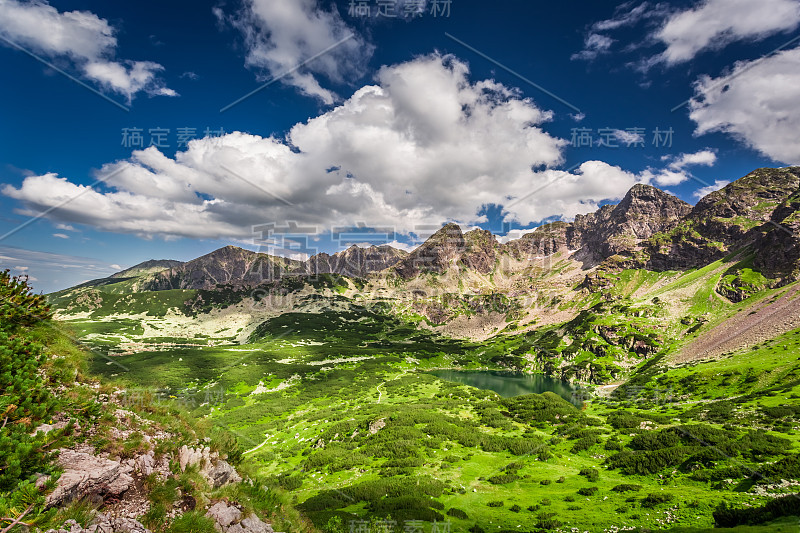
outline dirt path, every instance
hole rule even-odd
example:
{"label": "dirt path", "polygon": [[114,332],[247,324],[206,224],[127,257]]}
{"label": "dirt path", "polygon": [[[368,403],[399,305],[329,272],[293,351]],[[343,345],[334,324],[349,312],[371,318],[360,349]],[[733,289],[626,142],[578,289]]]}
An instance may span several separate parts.
{"label": "dirt path", "polygon": [[800,328],[800,285],[787,290],[775,301],[771,303],[767,300],[761,301],[748,308],[709,331],[702,334],[695,340],[683,348],[672,357],[672,363],[683,363],[703,359],[719,357],[724,353],[743,349],[780,335],[794,329]]}
{"label": "dirt path", "polygon": [[379,395],[376,403],[380,403],[381,401],[383,392],[379,388],[386,383],[388,381],[393,381],[398,379],[402,377],[408,373],[409,371],[408,369],[404,369],[402,373],[395,377],[390,380],[385,381],[376,386],[376,390],[378,391]]}
{"label": "dirt path", "polygon": [[267,435],[264,441],[258,445],[253,448],[250,449],[243,452],[242,455],[245,455],[256,451],[262,447],[267,443],[271,436]]}

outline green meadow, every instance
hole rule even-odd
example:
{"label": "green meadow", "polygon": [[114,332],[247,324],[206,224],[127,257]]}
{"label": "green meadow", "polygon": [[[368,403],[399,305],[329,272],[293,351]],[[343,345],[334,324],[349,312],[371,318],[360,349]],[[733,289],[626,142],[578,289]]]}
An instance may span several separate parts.
{"label": "green meadow", "polygon": [[[261,324],[246,345],[189,346],[117,356],[97,342],[90,368],[131,388],[146,388],[183,403],[186,408],[235,434],[254,473],[293,493],[296,506],[325,531],[346,531],[351,520],[373,519],[448,521],[453,531],[598,531],[630,528],[702,532],[715,526],[714,512],[722,508],[758,508],[797,487],[776,485],[783,479],[800,479],[797,429],[800,407],[800,330],[719,360],[675,367],[667,365],[663,354],[641,362],[629,382],[607,397],[596,396],[588,386],[582,409],[551,393],[504,398],[493,392],[441,380],[424,371],[437,368],[504,369],[525,365],[525,355],[548,350],[580,358],[582,354],[553,343],[546,331],[498,337],[482,343],[447,339],[390,316],[354,306],[350,312],[288,313]],[[614,314],[625,315],[630,334],[647,338],[658,308],[622,303],[591,310],[566,327],[589,339],[594,327],[615,323]],[[72,323],[77,336],[135,329],[135,325],[122,320],[98,324]],[[776,532],[791,527],[791,520],[768,514],[764,520]],[[761,531],[763,526],[745,526],[735,531]]]}

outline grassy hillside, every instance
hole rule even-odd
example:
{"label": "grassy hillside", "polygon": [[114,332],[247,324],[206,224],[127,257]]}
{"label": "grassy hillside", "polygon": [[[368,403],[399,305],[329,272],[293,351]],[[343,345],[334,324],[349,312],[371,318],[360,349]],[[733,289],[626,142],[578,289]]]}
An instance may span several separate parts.
{"label": "grassy hillside", "polygon": [[[197,446],[201,443],[235,464],[245,476],[254,475],[251,464],[241,460],[243,450],[234,435],[206,420],[193,417],[177,398],[122,387],[115,379],[100,379],[89,367],[102,356],[100,351],[87,352],[61,324],[51,319],[51,312],[43,297],[34,295],[24,279],[13,278],[6,272],[0,272],[0,459],[0,528],[3,532],[42,531],[60,527],[68,520],[75,520],[80,527],[88,527],[99,512],[131,504],[126,493],[122,501],[82,499],[55,506],[48,505],[46,499],[58,484],[63,470],[56,460],[63,450],[88,450],[110,461],[132,459],[150,451],[155,459],[175,457],[181,445]],[[154,533],[215,533],[213,523],[203,515],[202,507],[221,500],[235,502],[244,510],[271,522],[276,529],[309,533],[315,530],[291,505],[289,496],[276,485],[271,486],[259,481],[215,488],[193,468],[181,471],[176,461],[171,461],[168,478],[151,475],[131,489],[133,506],[145,505],[149,512],[135,517]],[[179,509],[180,501],[197,503],[198,511]]]}
{"label": "grassy hillside", "polygon": [[[800,481],[800,330],[795,322],[798,285],[769,279],[756,270],[753,249],[745,246],[699,269],[660,272],[625,268],[622,260],[583,271],[575,260],[560,252],[538,267],[504,271],[500,262],[489,273],[459,272],[428,273],[406,280],[387,275],[356,280],[338,276],[283,279],[250,292],[226,286],[217,290],[132,292],[128,281],[93,286],[54,296],[64,327],[95,348],[88,370],[138,394],[173,399],[194,417],[236,435],[253,478],[291,494],[292,503],[320,529],[336,533],[364,523],[377,532],[390,519],[401,527],[409,520],[450,524],[452,531],[580,531],[651,530],[702,531],[724,526],[736,531],[788,530],[797,523],[796,495]],[[549,393],[503,398],[497,393],[439,379],[427,371],[437,369],[516,370],[543,374],[572,382],[574,395],[565,399]]]}
{"label": "grassy hillside", "polygon": [[[591,531],[619,527],[712,527],[720,504],[738,508],[768,504],[774,496],[795,491],[795,486],[780,486],[780,479],[798,479],[795,407],[800,413],[797,347],[800,331],[791,332],[758,349],[738,352],[723,360],[681,365],[668,364],[669,350],[643,359],[627,374],[633,378],[609,397],[587,394],[583,410],[550,394],[504,399],[492,392],[440,380],[423,370],[434,368],[505,368],[540,348],[527,334],[504,336],[481,343],[439,338],[388,316],[363,309],[346,313],[286,314],[261,324],[247,345],[185,348],[115,357],[126,369],[95,358],[92,370],[177,399],[189,409],[236,434],[258,476],[290,491],[299,509],[325,530],[346,530],[350,520],[450,520],[453,530],[540,530],[576,527]],[[637,325],[660,306],[623,303],[611,315],[600,308],[563,327],[568,333],[589,335],[593,327],[611,327],[637,335]],[[679,286],[691,286],[705,274],[692,273]]]}

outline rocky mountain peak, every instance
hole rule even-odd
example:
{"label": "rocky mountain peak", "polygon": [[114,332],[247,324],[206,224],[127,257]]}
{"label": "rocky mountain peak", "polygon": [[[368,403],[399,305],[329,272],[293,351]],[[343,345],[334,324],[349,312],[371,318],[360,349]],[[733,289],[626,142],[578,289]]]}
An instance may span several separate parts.
{"label": "rocky mountain peak", "polygon": [[300,266],[301,262],[254,252],[234,246],[229,245],[211,252],[196,259],[156,274],[144,285],[147,290],[186,289],[211,289],[219,285],[231,285],[237,287],[253,287],[265,281],[275,279],[288,270]]}
{"label": "rocky mountain peak", "polygon": [[409,254],[406,252],[387,245],[363,247],[353,245],[346,249],[332,255],[325,253],[316,254],[307,261],[303,268],[306,273],[317,274],[338,274],[353,277],[364,277],[373,272],[381,271],[394,265]]}
{"label": "rocky mountain peak", "polygon": [[795,211],[791,198],[800,190],[800,167],[760,168],[701,199],[683,220],[679,231],[655,236],[644,247],[646,261],[636,263],[655,270],[695,268],[709,263],[747,246],[752,246],[756,256],[755,265],[774,275],[790,273],[796,268],[796,259],[800,254],[791,230],[781,229],[783,221]]}
{"label": "rocky mountain peak", "polygon": [[116,273],[110,276],[112,278],[126,278],[140,276],[146,274],[150,274],[177,267],[183,264],[183,262],[174,260],[148,260]]}
{"label": "rocky mountain peak", "polygon": [[634,251],[642,240],[650,238],[654,234],[671,230],[679,224],[681,220],[691,212],[692,208],[689,204],[655,187],[644,184],[635,184],[617,205],[607,205],[595,212],[582,216],[577,216],[574,223],[575,239],[579,251],[575,258],[589,265],[598,264],[610,256]]}
{"label": "rocky mountain peak", "polygon": [[800,188],[800,167],[786,167],[784,168],[760,168],[714,192],[707,195],[698,202],[692,211],[691,218],[698,219],[716,217],[730,218],[737,217],[746,217],[764,221],[768,220],[773,209]]}
{"label": "rocky mountain peak", "polygon": [[484,274],[491,272],[495,265],[498,250],[502,248],[492,232],[482,229],[476,228],[464,234],[465,250],[461,260],[465,266]]}
{"label": "rocky mountain peak", "polygon": [[447,223],[427,239],[423,245],[444,244],[460,241],[463,245],[464,235],[459,225],[454,223]]}
{"label": "rocky mountain peak", "polygon": [[460,227],[453,223],[448,223],[436,232],[420,246],[395,266],[395,270],[403,279],[409,279],[423,272],[442,273],[457,262],[466,248],[466,241]]}

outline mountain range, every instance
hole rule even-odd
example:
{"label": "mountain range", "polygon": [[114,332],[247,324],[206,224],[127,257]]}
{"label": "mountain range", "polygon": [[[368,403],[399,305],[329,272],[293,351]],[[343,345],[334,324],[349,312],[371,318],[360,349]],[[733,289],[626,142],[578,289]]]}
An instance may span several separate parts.
{"label": "mountain range", "polygon": [[[632,267],[658,271],[697,268],[719,259],[736,250],[751,247],[756,256],[755,266],[784,282],[795,279],[800,251],[796,234],[800,204],[800,166],[776,169],[759,169],[703,198],[694,206],[652,186],[637,183],[616,205],[606,205],[593,213],[576,216],[574,222],[555,222],[543,225],[517,239],[501,244],[488,230],[474,229],[465,233],[455,224],[447,224],[410,253],[387,245],[365,247],[353,246],[334,254],[320,253],[303,262],[227,246],[191,261],[151,260],[112,275],[110,279],[141,278],[140,290],[209,289],[222,285],[250,287],[288,275],[336,274],[362,279],[376,273],[395,274],[406,281],[425,273],[441,274],[452,268],[467,269],[483,274],[491,272],[504,257],[522,262],[566,252],[585,269]],[[90,283],[106,283],[108,279]]]}
{"label": "mountain range", "polygon": [[[352,247],[334,254],[320,253],[303,262],[228,246],[187,262],[151,260],[102,279],[49,295],[61,318],[114,318],[145,310],[145,330],[153,328],[181,337],[208,336],[213,323],[215,336],[244,343],[264,321],[281,314],[380,305],[387,313],[450,337],[479,339],[559,328],[559,336],[578,343],[599,335],[602,346],[585,348],[596,361],[613,352],[612,375],[620,375],[628,365],[667,348],[669,335],[684,335],[686,343],[731,316],[733,304],[755,302],[749,298],[763,290],[793,286],[800,271],[800,241],[797,236],[800,183],[800,167],[758,169],[701,199],[694,207],[652,185],[636,184],[620,202],[568,221],[548,223],[504,244],[490,232],[478,228],[465,232],[455,223],[446,224],[410,253],[387,246]],[[537,351],[529,358],[530,368],[548,368],[569,378],[602,381],[611,375],[591,371],[591,364],[577,370],[566,346]],[[767,313],[761,328],[778,334],[790,327],[774,314]],[[615,314],[627,333],[609,332],[597,324]],[[756,341],[743,331],[729,335],[739,346]],[[687,347],[697,357],[721,352],[720,344],[702,350]],[[604,304],[623,301],[633,304],[623,310],[597,309]],[[635,315],[660,317],[649,324],[631,322]],[[657,312],[643,308],[655,301],[661,306]],[[589,313],[592,324],[574,322]],[[623,346],[621,353],[608,349]]]}
{"label": "mountain range", "polygon": [[[797,528],[800,450],[800,244],[796,235],[800,168],[759,169],[690,205],[653,186],[637,184],[617,203],[568,221],[555,221],[505,243],[488,231],[446,224],[410,253],[387,246],[355,247],[298,261],[228,246],[191,261],[154,260],[47,296],[57,319],[50,327],[67,334],[52,341],[44,372],[55,372],[60,396],[78,399],[71,415],[44,413],[36,423],[70,432],[76,415],[87,435],[61,451],[63,474],[55,494],[71,492],[103,502],[109,517],[118,509],[148,524],[129,531],[185,531],[161,527],[163,511],[180,506],[183,520],[243,513],[248,493],[276,512],[261,515],[276,524],[291,510],[298,524],[309,518],[320,531],[343,533],[342,520],[361,515],[454,523],[452,531],[615,531],[680,527],[758,525]],[[201,532],[269,532],[258,522],[252,531],[226,521],[227,531],[209,522]],[[89,386],[81,383],[81,368],[110,381]],[[199,420],[197,433],[189,429],[173,401]],[[84,483],[88,464],[92,475],[99,483]],[[254,491],[264,481],[272,497]],[[28,362],[37,356],[19,344]],[[30,295],[31,305],[42,305],[41,296]],[[168,481],[152,486],[155,475]],[[41,339],[41,327],[28,333]]]}

